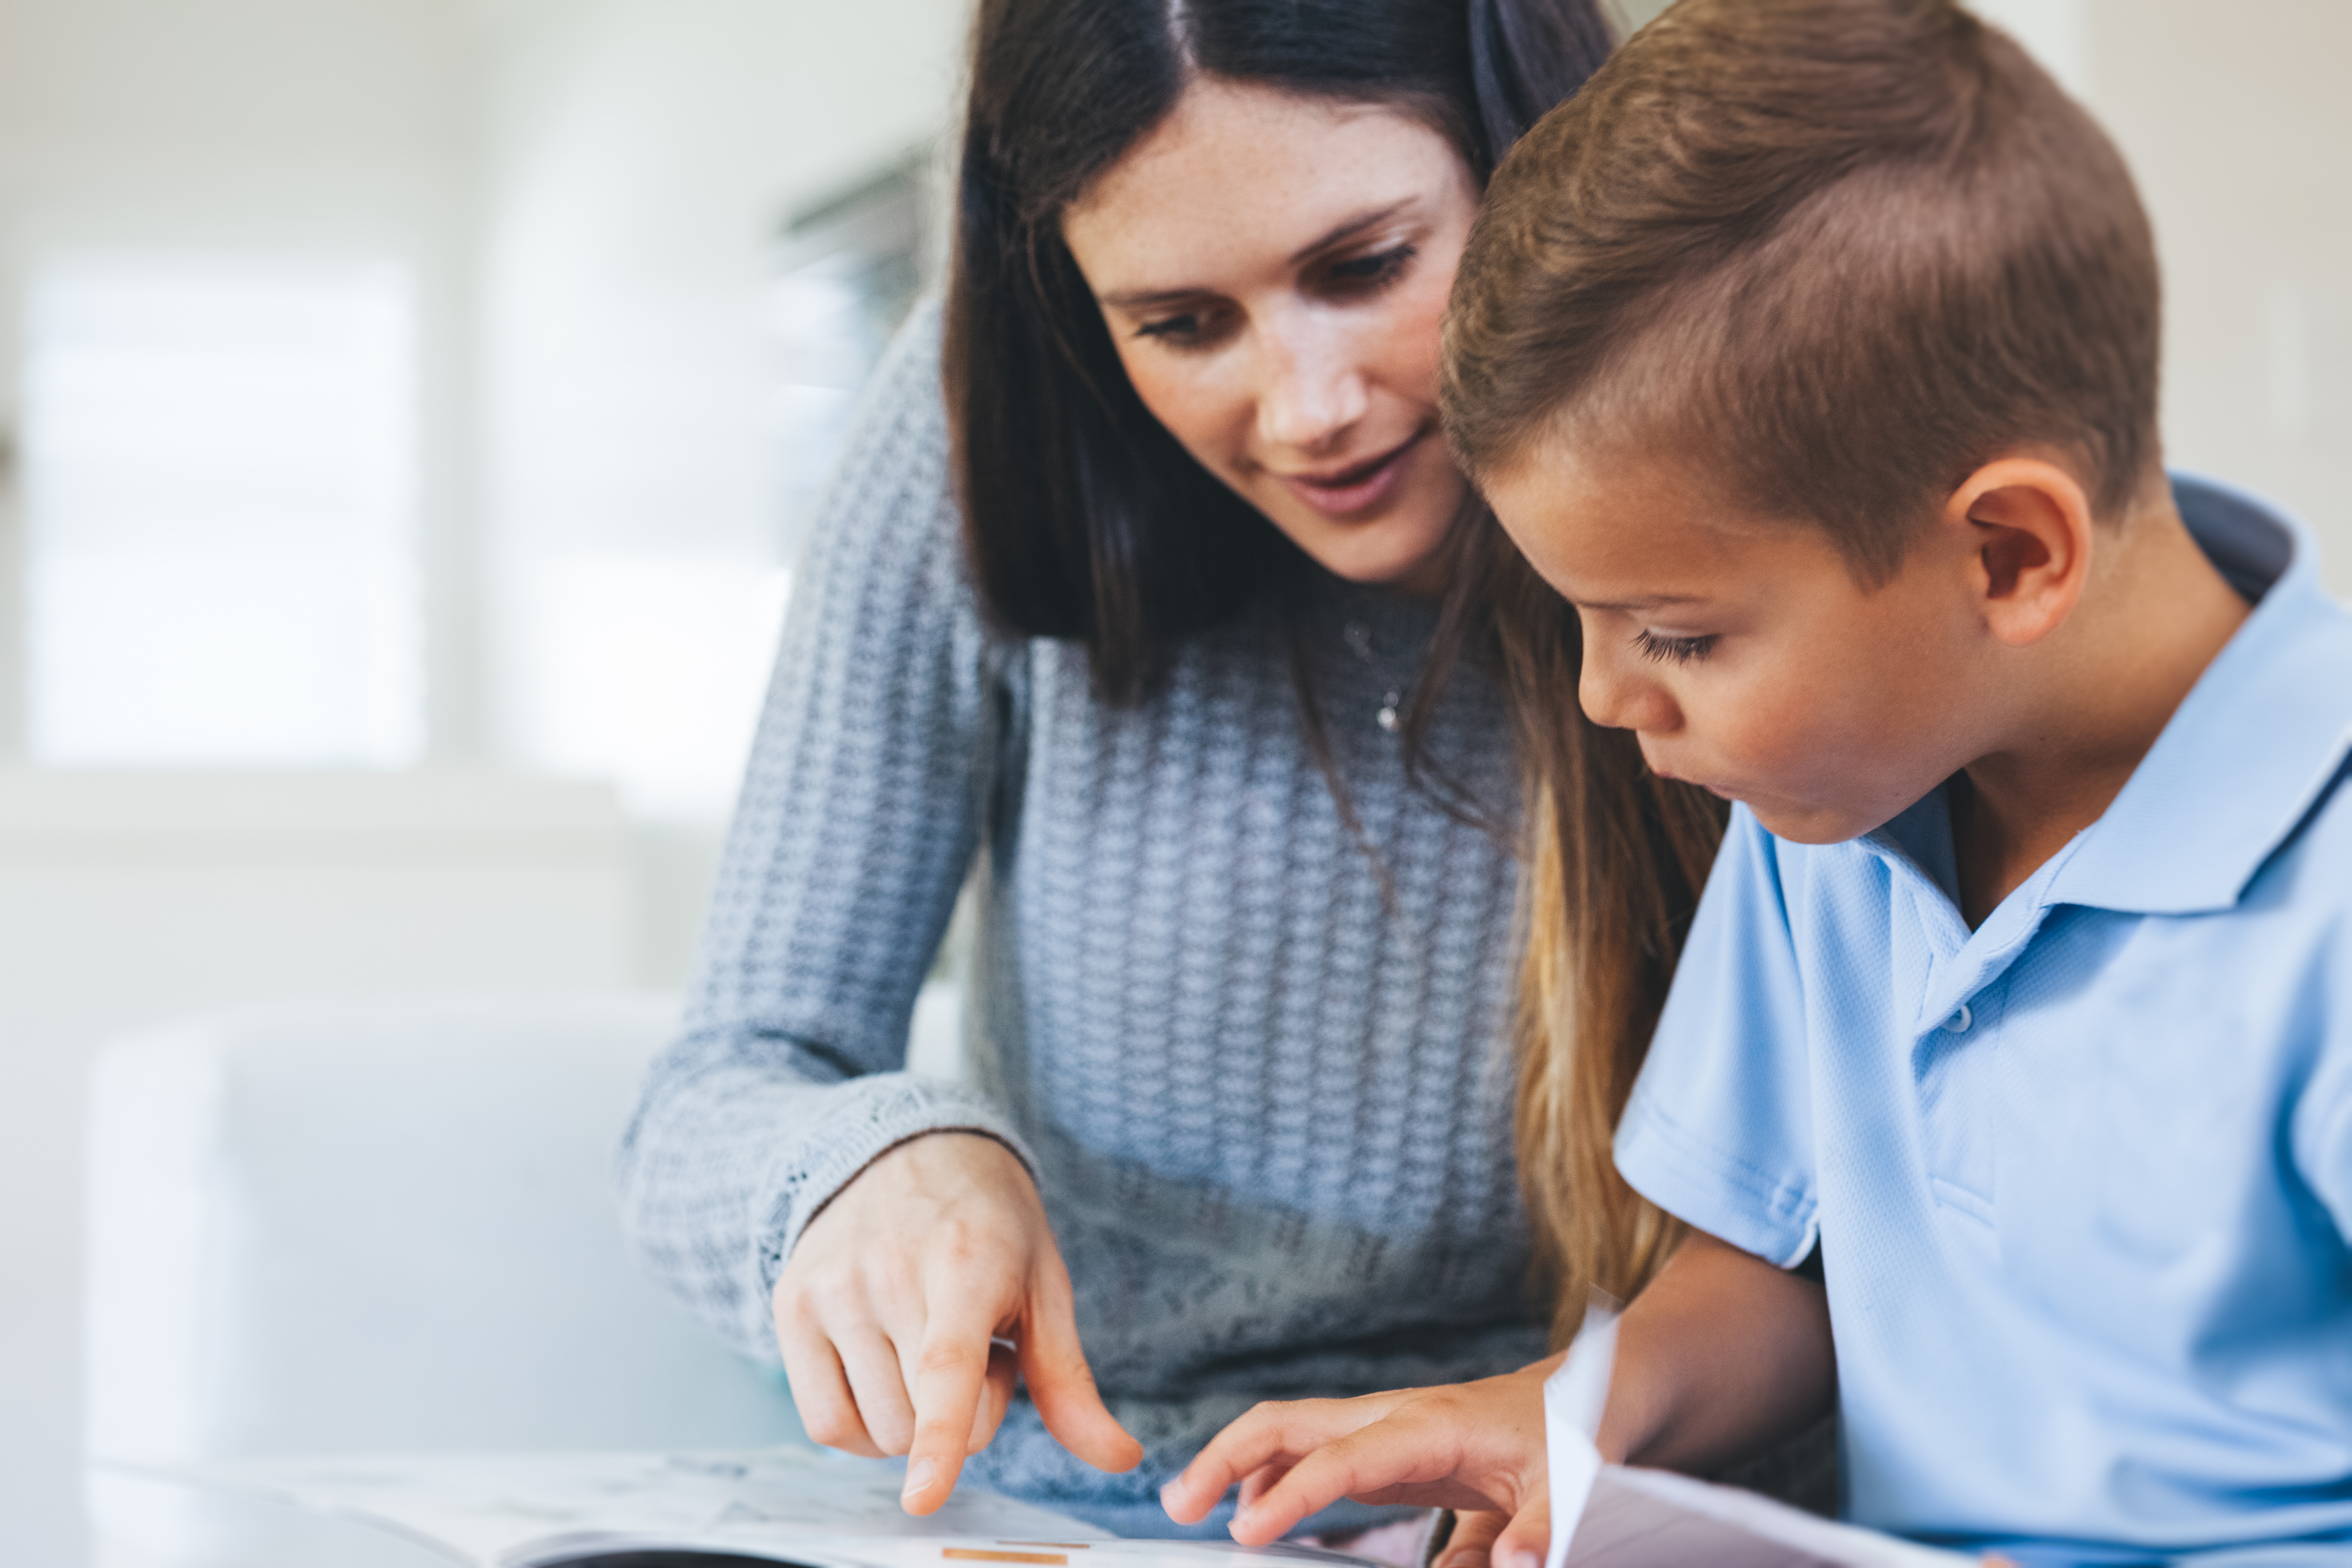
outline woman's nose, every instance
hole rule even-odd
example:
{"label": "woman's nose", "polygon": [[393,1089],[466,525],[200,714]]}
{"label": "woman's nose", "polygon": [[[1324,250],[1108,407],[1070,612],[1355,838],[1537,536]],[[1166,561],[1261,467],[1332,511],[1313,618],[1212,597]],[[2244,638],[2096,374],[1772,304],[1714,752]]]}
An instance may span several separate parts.
{"label": "woman's nose", "polygon": [[1265,333],[1258,403],[1260,437],[1270,446],[1312,450],[1331,447],[1362,416],[1369,404],[1367,383],[1348,335],[1327,325],[1308,322]]}

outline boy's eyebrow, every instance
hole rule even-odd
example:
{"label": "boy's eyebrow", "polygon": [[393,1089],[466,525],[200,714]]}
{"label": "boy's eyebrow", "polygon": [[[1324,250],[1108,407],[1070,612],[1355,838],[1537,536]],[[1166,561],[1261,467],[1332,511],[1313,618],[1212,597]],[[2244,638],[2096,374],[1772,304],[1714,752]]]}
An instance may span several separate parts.
{"label": "boy's eyebrow", "polygon": [[[1286,265],[1294,267],[1391,218],[1412,204],[1416,197],[1407,196],[1380,208],[1369,210],[1349,217],[1286,258]],[[1097,296],[1099,302],[1107,307],[1131,310],[1197,298],[1214,291],[1195,285],[1160,289],[1113,292]]]}
{"label": "boy's eyebrow", "polygon": [[1686,594],[1663,594],[1648,595],[1640,595],[1619,601],[1602,601],[1571,597],[1570,602],[1580,609],[1613,612],[1648,609],[1701,602],[1705,595]]}

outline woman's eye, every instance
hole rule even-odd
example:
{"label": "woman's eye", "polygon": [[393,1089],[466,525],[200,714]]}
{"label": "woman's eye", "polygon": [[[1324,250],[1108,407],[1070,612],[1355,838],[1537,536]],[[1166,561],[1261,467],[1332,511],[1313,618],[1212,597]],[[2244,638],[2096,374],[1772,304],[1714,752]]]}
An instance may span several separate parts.
{"label": "woman's eye", "polygon": [[1685,664],[1705,659],[1718,639],[1717,636],[1682,637],[1664,636],[1643,629],[1637,632],[1633,640],[1637,650],[1642,656],[1661,663]]}
{"label": "woman's eye", "polygon": [[1201,328],[1198,315],[1190,312],[1143,322],[1136,330],[1136,335],[1141,337],[1180,340],[1197,336]]}
{"label": "woman's eye", "polygon": [[1226,323],[1226,314],[1221,311],[1187,310],[1141,322],[1133,329],[1136,337],[1153,340],[1172,348],[1188,349],[1206,346],[1220,336]]}
{"label": "woman's eye", "polygon": [[1360,289],[1382,286],[1397,278],[1415,254],[1415,247],[1408,243],[1386,250],[1360,256],[1332,264],[1328,274],[1333,283],[1344,289]]}

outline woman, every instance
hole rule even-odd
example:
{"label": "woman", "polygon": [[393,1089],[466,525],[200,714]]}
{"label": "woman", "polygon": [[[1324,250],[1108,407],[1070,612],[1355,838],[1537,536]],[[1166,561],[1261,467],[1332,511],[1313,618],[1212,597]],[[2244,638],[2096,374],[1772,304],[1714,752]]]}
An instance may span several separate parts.
{"label": "woman", "polygon": [[[1591,0],[984,0],[978,27],[945,321],[919,315],[880,374],[811,549],[719,880],[684,1035],[655,1068],[623,1156],[627,1226],[649,1268],[744,1351],[782,1358],[811,1434],[854,1453],[909,1455],[906,1506],[930,1512],[966,1467],[987,1486],[1136,1533],[1165,1533],[1156,1491],[1219,1426],[1261,1398],[1457,1380],[1520,1365],[1544,1349],[1511,1148],[1516,759],[1506,706],[1475,653],[1487,642],[1468,560],[1477,515],[1435,432],[1438,321],[1483,178],[1517,132],[1577,85],[1607,47]],[[901,1068],[909,1005],[969,871],[978,908],[968,1084],[909,1077]],[[1674,894],[1642,837],[1621,858],[1637,904]],[[1345,1504],[1310,1524],[1342,1532],[1393,1515]]]}

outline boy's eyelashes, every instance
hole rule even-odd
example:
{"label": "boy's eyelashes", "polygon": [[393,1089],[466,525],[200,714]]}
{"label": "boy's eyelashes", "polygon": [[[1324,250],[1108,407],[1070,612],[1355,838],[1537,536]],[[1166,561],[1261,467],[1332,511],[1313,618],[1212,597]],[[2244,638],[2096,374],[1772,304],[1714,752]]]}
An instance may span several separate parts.
{"label": "boy's eyelashes", "polygon": [[1643,657],[1658,662],[1680,665],[1706,659],[1719,638],[1717,635],[1688,637],[1664,636],[1643,628],[1636,632],[1633,640],[1636,650]]}

